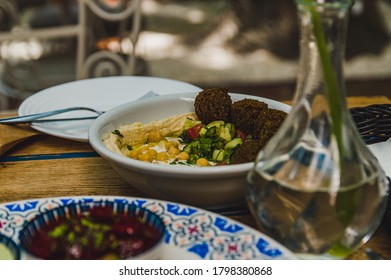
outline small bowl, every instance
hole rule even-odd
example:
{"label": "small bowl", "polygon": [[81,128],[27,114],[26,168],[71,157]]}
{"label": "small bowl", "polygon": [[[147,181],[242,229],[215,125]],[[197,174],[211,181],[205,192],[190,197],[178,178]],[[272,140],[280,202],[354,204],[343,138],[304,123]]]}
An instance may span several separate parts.
{"label": "small bowl", "polygon": [[12,239],[1,234],[0,235],[0,260],[20,260],[20,251],[19,247]]}
{"label": "small bowl", "polygon": [[[246,176],[253,165],[252,162],[240,164],[208,167],[193,167],[177,165],[168,165],[154,164],[129,158],[111,151],[102,143],[102,139],[120,126],[137,122],[147,123],[156,120],[160,120],[178,114],[194,112],[194,102],[198,92],[193,93],[173,94],[155,97],[123,104],[110,110],[96,119],[89,130],[89,141],[95,151],[108,161],[116,172],[135,188],[155,198],[178,202],[203,208],[214,209],[239,205],[245,203],[245,192]],[[267,103],[269,108],[278,109],[286,112],[290,111],[290,106],[270,99],[236,93],[229,93],[233,102],[244,99],[255,99]]]}
{"label": "small bowl", "polygon": [[[140,236],[137,236],[137,240],[128,241],[119,241],[120,244],[127,244],[121,247],[127,249],[132,244],[137,244],[141,237],[144,241],[153,231],[154,236],[154,240],[149,243],[148,247],[122,259],[159,259],[161,254],[165,232],[165,226],[163,220],[156,214],[144,208],[135,205],[117,202],[107,201],[97,201],[85,203],[77,203],[55,208],[39,215],[25,225],[21,231],[19,236],[22,252],[25,259],[98,259],[112,257],[112,252],[110,255],[101,253],[93,254],[91,250],[83,249],[74,245],[68,251],[76,250],[88,252],[88,255],[78,253],[69,257],[64,257],[61,249],[54,253],[49,257],[35,254],[33,245],[40,244],[36,247],[39,251],[45,244],[47,247],[50,240],[39,238],[42,232],[50,230],[52,235],[59,231],[60,227],[56,227],[53,231],[54,226],[65,221],[69,223],[71,219],[80,220],[80,217],[89,217],[87,221],[91,226],[90,219],[92,211],[99,217],[99,222],[95,219],[92,227],[96,227],[97,224],[103,224],[107,227],[108,216],[120,217],[123,219],[136,218],[136,221],[132,220],[133,226],[135,222],[148,228],[149,234]],[[122,236],[135,228],[127,226],[123,227],[124,223],[113,222],[110,219],[110,229],[116,232],[121,231]],[[103,235],[101,229],[92,232],[93,236],[102,236],[101,241],[104,240],[102,244],[110,238]],[[81,240],[85,237],[80,235],[72,238],[75,240]],[[105,245],[111,245],[116,243],[119,239],[110,242]],[[67,238],[75,234],[67,234]],[[38,240],[46,240],[42,243]],[[96,242],[98,238],[92,240]],[[60,240],[61,244],[66,244]]]}

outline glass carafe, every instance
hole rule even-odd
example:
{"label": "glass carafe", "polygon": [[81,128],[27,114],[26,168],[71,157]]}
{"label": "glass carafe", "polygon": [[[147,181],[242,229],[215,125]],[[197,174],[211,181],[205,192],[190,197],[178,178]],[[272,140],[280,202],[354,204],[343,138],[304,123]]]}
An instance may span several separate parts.
{"label": "glass carafe", "polygon": [[386,177],[375,158],[360,138],[346,105],[345,88],[342,68],[344,57],[345,38],[348,18],[352,0],[296,0],[300,25],[300,53],[299,70],[293,108],[279,130],[259,154],[253,168],[248,175],[247,199],[249,207],[261,230],[304,258],[326,258],[337,259],[346,258],[369,238],[381,221],[385,209],[388,186]]}

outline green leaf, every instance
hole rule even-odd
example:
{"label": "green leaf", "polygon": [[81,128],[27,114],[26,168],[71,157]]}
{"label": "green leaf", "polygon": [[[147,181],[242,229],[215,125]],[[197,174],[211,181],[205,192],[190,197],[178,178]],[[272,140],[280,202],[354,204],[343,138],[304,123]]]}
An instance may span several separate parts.
{"label": "green leaf", "polygon": [[[330,115],[332,122],[332,129],[336,138],[339,152],[339,158],[343,158],[344,154],[343,141],[343,115],[344,109],[341,102],[340,103],[341,93],[336,74],[334,70],[333,66],[325,38],[320,15],[316,9],[316,5],[309,5],[308,8],[311,14],[312,22],[314,30],[314,33],[318,47],[318,50],[321,62],[325,84],[325,92],[330,108]],[[305,0],[303,2],[308,4],[317,2],[314,0]]]}

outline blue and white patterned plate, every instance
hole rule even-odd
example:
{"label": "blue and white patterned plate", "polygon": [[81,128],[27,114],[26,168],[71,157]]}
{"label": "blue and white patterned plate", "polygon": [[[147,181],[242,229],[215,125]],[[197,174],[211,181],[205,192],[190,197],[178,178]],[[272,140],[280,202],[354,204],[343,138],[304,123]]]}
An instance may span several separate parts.
{"label": "blue and white patterned plate", "polygon": [[[59,206],[82,201],[87,202],[105,200],[124,202],[144,207],[160,215],[163,219],[167,227],[166,237],[163,252],[163,259],[207,259],[220,260],[243,259],[298,259],[295,255],[286,248],[269,237],[243,224],[223,216],[191,206],[165,201],[131,197],[93,196],[77,196],[75,197],[60,197],[19,201],[0,204],[0,233],[11,238],[17,243],[20,231],[24,225],[36,215]],[[23,252],[21,258],[23,259]]]}

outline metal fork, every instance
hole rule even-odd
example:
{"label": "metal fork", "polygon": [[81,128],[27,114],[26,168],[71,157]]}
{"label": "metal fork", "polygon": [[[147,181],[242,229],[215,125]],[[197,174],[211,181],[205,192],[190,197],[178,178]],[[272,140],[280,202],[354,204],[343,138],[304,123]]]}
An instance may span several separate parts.
{"label": "metal fork", "polygon": [[[104,113],[104,111],[99,111],[92,108],[86,107],[69,107],[71,108],[66,108],[40,113],[23,116],[7,118],[0,119],[0,124],[17,124],[37,122],[43,122],[64,121],[79,120],[92,119],[96,118],[100,115]],[[83,117],[74,118],[52,119],[43,119],[43,118],[64,113],[66,112],[77,111],[82,111],[80,110],[84,110],[93,112],[97,114],[97,116]]]}
{"label": "metal fork", "polygon": [[[101,111],[88,107],[70,107],[68,108],[60,109],[46,112],[33,114],[29,115],[14,117],[0,119],[0,124],[11,124],[36,123],[50,122],[65,121],[75,121],[82,120],[95,119],[106,111]],[[83,111],[81,110],[93,112],[97,114],[96,116],[80,117],[67,118],[49,119],[44,119],[44,118],[68,112],[75,111]],[[139,98],[138,100],[152,97],[159,95],[152,91],[150,91]]]}

